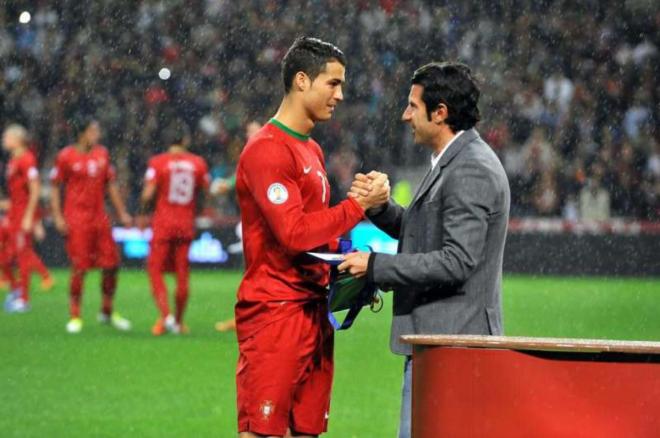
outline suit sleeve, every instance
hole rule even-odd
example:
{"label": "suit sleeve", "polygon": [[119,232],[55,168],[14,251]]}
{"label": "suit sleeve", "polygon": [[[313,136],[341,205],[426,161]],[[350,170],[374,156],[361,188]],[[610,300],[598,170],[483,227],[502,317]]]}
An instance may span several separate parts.
{"label": "suit sleeve", "polygon": [[298,174],[294,157],[286,146],[274,141],[264,141],[262,145],[254,144],[250,151],[246,151],[242,157],[238,172],[238,178],[243,178],[262,214],[279,243],[289,252],[303,252],[325,245],[347,232],[364,218],[364,212],[357,202],[351,199],[344,200],[332,208],[326,208],[312,212],[307,212],[303,204],[299,187],[297,182]]}
{"label": "suit sleeve", "polygon": [[390,199],[388,203],[372,212],[373,211],[367,211],[367,216],[373,224],[386,233],[391,237],[395,239],[399,239],[401,229],[402,219],[405,209]]}
{"label": "suit sleeve", "polygon": [[369,276],[375,283],[391,286],[404,286],[425,287],[444,284],[463,284],[483,258],[489,217],[499,196],[497,183],[489,177],[488,170],[474,163],[469,163],[458,169],[447,179],[442,202],[442,207],[436,222],[442,229],[442,243],[440,249],[424,253],[387,255],[377,254],[372,256]]}

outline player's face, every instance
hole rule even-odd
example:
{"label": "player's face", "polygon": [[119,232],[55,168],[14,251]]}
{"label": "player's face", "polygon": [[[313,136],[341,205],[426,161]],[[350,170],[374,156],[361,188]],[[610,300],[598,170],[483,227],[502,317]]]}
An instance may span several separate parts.
{"label": "player's face", "polygon": [[427,111],[426,106],[422,99],[423,87],[419,85],[413,84],[408,99],[408,104],[402,115],[402,120],[410,125],[412,129],[415,143],[420,144],[430,144],[432,139],[437,135],[437,124],[432,120],[428,121]]}
{"label": "player's face", "polygon": [[305,93],[305,106],[311,118],[315,121],[323,121],[331,118],[335,108],[343,99],[343,93],[342,88],[345,81],[345,67],[339,62],[333,61],[327,63],[325,71],[321,72],[314,80],[311,85]]}
{"label": "player's face", "polygon": [[20,142],[17,136],[9,132],[5,132],[2,137],[2,141],[3,149],[7,151],[11,151],[19,147],[20,146]]}
{"label": "player's face", "polygon": [[88,144],[95,144],[99,142],[101,137],[101,130],[100,126],[98,122],[92,122],[85,131],[85,137]]}

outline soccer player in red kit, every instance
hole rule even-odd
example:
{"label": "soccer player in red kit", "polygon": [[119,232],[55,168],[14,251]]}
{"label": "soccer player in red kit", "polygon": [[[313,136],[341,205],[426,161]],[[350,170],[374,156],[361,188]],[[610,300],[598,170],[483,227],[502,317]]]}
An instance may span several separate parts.
{"label": "soccer player in red kit", "polygon": [[17,290],[10,294],[4,308],[10,312],[24,312],[29,310],[29,289],[31,261],[31,240],[40,187],[39,176],[34,155],[28,149],[29,138],[26,129],[19,125],[11,125],[3,132],[3,146],[12,156],[7,166],[6,176],[10,203],[8,215],[10,243],[9,248],[11,263],[18,265],[19,275],[17,286]]}
{"label": "soccer player in red kit", "polygon": [[[121,223],[125,226],[130,226],[132,219],[126,210],[115,181],[115,174],[107,149],[98,143],[101,136],[100,124],[92,118],[80,117],[70,120],[78,141],[60,150],[51,173],[52,190],[51,205],[55,226],[66,238],[66,249],[72,265],[70,288],[70,319],[66,326],[67,332],[76,333],[81,331],[83,325],[80,312],[84,274],[91,268],[98,267],[102,269],[102,307],[98,317],[99,322],[108,324],[119,330],[130,330],[131,323],[113,310],[113,300],[116,288],[118,267],[120,262],[118,250],[112,236],[110,219],[105,208],[105,194],[107,193]],[[64,207],[61,206],[61,188],[64,184]]]}
{"label": "soccer player in red kit", "polygon": [[[194,223],[197,207],[209,185],[208,167],[204,159],[188,151],[190,136],[188,128],[183,121],[174,121],[166,131],[166,138],[170,145],[167,151],[150,158],[145,177],[145,184],[141,198],[141,206],[144,213],[155,198],[155,207],[152,220],[152,229],[153,233],[147,265],[153,296],[160,313],[160,317],[152,328],[152,335],[159,336],[168,331],[175,334],[187,332],[187,328],[183,323],[183,316],[189,293],[189,264],[188,255],[191,243],[194,237]],[[174,316],[170,312],[163,273],[174,270],[177,281]]]}
{"label": "soccer player in red kit", "polygon": [[[365,210],[380,201],[374,197],[347,199],[329,208],[329,188],[322,149],[309,135],[315,123],[330,119],[337,104],[343,100],[342,89],[345,78],[345,56],[335,45],[313,38],[297,38],[281,62],[285,95],[275,117],[248,141],[239,159],[236,177],[236,188],[242,217],[246,270],[239,288],[235,312],[239,351],[237,374],[238,429],[242,438],[261,436],[316,436],[327,430],[333,367],[333,330],[327,318],[327,286],[329,279],[329,267],[306,256],[306,251],[329,251],[338,238],[363,219]],[[379,178],[374,184],[385,184]]]}

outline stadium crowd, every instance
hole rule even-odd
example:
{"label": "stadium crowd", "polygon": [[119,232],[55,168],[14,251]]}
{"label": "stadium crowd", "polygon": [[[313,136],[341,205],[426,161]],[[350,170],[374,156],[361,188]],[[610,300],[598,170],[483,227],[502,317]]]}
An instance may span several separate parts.
{"label": "stadium crowd", "polygon": [[278,69],[283,53],[297,35],[309,33],[334,42],[346,52],[348,61],[346,98],[332,123],[315,130],[315,135],[326,148],[329,169],[337,192],[344,194],[355,170],[376,168],[389,172],[395,182],[403,170],[428,164],[427,152],[412,144],[410,132],[400,121],[413,68],[430,60],[457,59],[469,64],[482,80],[482,121],[477,128],[501,157],[511,182],[512,215],[558,216],[603,219],[613,216],[660,221],[660,81],[660,14],[652,1],[568,0],[438,1],[360,0],[355,2],[308,0],[211,0],[82,2],[77,0],[53,2],[7,1],[0,9],[0,124],[23,123],[33,134],[41,168],[50,168],[57,151],[72,140],[68,119],[79,113],[95,113],[104,131],[103,143],[109,148],[130,205],[136,206],[147,158],[165,147],[161,134],[171,119],[182,116],[193,130],[193,149],[208,159],[214,177],[230,176],[245,139],[244,128],[249,122],[274,112],[283,92]]}

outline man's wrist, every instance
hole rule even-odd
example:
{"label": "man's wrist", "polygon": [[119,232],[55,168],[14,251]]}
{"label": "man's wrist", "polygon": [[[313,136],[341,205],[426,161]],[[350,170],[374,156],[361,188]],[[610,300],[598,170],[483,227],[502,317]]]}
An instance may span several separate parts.
{"label": "man's wrist", "polygon": [[369,208],[366,212],[367,216],[376,216],[382,214],[387,208],[388,203],[387,202],[380,205]]}

